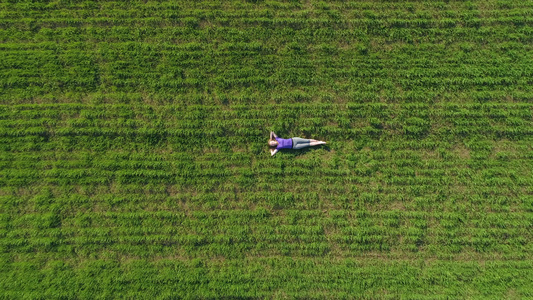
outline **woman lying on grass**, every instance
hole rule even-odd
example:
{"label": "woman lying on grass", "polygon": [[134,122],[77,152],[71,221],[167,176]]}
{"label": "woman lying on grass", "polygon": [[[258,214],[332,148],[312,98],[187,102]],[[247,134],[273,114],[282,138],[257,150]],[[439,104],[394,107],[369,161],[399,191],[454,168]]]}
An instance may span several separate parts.
{"label": "woman lying on grass", "polygon": [[301,149],[306,147],[319,145],[327,143],[325,142],[312,139],[306,139],[295,137],[288,139],[284,139],[280,138],[273,132],[270,133],[270,138],[268,142],[270,150],[272,156],[277,153],[279,149]]}

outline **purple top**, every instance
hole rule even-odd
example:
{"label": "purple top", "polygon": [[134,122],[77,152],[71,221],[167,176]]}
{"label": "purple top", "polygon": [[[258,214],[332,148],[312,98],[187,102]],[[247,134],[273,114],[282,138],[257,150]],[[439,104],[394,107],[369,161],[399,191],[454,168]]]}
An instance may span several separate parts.
{"label": "purple top", "polygon": [[275,138],[278,143],[278,147],[277,145],[276,149],[292,149],[293,143],[292,144],[292,139],[284,139],[276,137],[277,138]]}

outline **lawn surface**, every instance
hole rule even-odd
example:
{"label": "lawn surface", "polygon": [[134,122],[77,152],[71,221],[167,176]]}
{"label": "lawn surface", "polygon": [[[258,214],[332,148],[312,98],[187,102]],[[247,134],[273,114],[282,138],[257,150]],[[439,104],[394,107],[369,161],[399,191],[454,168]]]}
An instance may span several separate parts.
{"label": "lawn surface", "polygon": [[[373,298],[533,298],[533,1],[168,1],[0,1],[0,274],[0,299],[192,298]],[[281,151],[271,158],[266,143],[270,130],[285,138],[296,136],[328,141],[327,145],[301,150]]]}

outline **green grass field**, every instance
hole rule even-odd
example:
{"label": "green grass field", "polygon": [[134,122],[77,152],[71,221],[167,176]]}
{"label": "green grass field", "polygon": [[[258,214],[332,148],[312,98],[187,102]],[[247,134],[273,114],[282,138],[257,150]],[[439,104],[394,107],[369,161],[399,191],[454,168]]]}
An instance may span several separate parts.
{"label": "green grass field", "polygon": [[[533,1],[498,0],[476,1],[115,1],[1,1],[0,6],[0,269],[0,299],[182,299],[249,298],[352,299],[444,298],[509,299],[533,298]],[[282,137],[305,137],[328,141],[327,145],[300,150],[281,151],[272,158],[266,144],[271,129]]]}

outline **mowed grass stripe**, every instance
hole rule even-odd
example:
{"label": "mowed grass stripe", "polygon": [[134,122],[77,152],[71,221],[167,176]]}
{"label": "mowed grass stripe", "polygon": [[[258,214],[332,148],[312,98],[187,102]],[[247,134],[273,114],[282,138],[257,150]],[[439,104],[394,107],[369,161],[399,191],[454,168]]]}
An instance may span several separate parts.
{"label": "mowed grass stripe", "polygon": [[[40,101],[89,101],[88,92],[100,99],[112,90],[154,92],[167,98],[175,100],[175,95],[196,91],[194,98],[207,88],[222,94],[221,102],[253,102],[258,101],[224,94],[248,87],[258,92],[257,98],[262,98],[278,86],[306,87],[308,93],[323,92],[322,98],[346,99],[353,84],[375,95],[386,89],[390,92],[380,96],[388,101],[402,101],[402,92],[412,90],[430,90],[439,95],[448,92],[472,92],[472,97],[463,94],[460,100],[471,99],[498,101],[503,95],[489,95],[494,91],[514,86],[531,93],[531,85],[527,78],[531,72],[528,39],[531,35],[526,17],[530,9],[529,3],[511,4],[497,3],[470,5],[456,3],[427,6],[416,3],[406,6],[388,3],[379,11],[366,2],[354,4],[306,5],[296,4],[243,4],[239,6],[205,3],[195,8],[178,4],[156,4],[146,7],[138,3],[116,12],[123,20],[126,10],[136,15],[141,9],[157,13],[159,7],[173,7],[168,17],[179,21],[169,28],[142,27],[132,31],[129,26],[118,27],[114,24],[84,28],[90,18],[84,18],[66,28],[46,26],[46,20],[35,17],[25,20],[29,25],[22,30],[23,36],[7,29],[4,36],[17,42],[23,39],[30,43],[43,41],[59,59],[50,54],[35,66],[35,55],[19,53],[2,61],[18,60],[19,68],[30,67],[27,71],[13,68],[4,83],[10,92],[3,95],[6,101],[35,101],[38,96]],[[88,15],[111,12],[123,4],[115,3],[108,6],[74,4],[77,10],[56,10],[63,6],[24,4],[27,10],[42,8],[63,14],[83,12]],[[289,16],[270,29],[265,23],[247,27],[238,22],[243,18],[257,18],[254,12],[268,16],[274,20],[281,17],[266,10],[274,8],[287,10]],[[422,68],[403,73],[402,62],[410,62],[413,56],[426,58],[421,60]],[[327,28],[342,23],[336,20],[363,20],[339,31]],[[488,20],[496,12],[509,17],[501,24],[493,24]],[[243,59],[255,68],[230,67],[240,65]],[[330,65],[338,65],[339,74],[326,70]],[[54,77],[66,70],[70,71],[67,77]],[[66,90],[72,93],[67,100],[61,96]],[[351,65],[353,70],[343,71],[345,65]],[[358,80],[359,77],[373,77],[373,80]],[[342,8],[345,12],[341,15],[334,7]],[[164,51],[171,46],[184,48]],[[227,21],[215,22],[218,16]],[[449,58],[457,63],[448,66]],[[305,23],[323,20],[314,25]],[[410,28],[414,16],[415,28]],[[477,90],[489,91],[482,95]],[[215,7],[220,9],[216,12],[210,12]],[[69,51],[70,46],[79,51]],[[293,28],[284,30],[291,23]],[[49,70],[43,78],[43,70]],[[68,41],[58,45],[59,40]],[[392,78],[388,74],[400,75]],[[107,32],[100,29],[109,27]]]}

